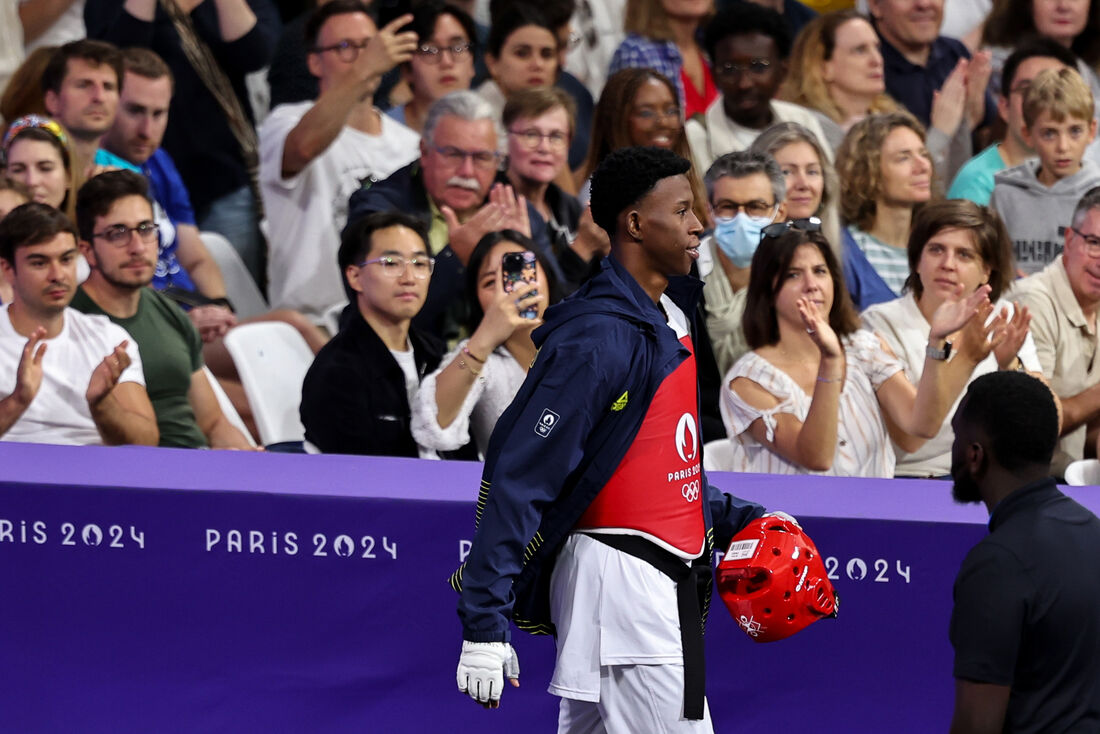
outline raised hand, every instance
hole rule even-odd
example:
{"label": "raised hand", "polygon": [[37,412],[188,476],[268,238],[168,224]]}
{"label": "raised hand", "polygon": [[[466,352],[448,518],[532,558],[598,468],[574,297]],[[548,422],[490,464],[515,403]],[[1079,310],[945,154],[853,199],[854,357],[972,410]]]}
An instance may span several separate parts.
{"label": "raised hand", "polygon": [[117,384],[124,370],[132,363],[126,348],[128,341],[124,340],[100,363],[92,373],[86,393],[86,399],[90,407],[95,407],[106,397]]}
{"label": "raised hand", "polygon": [[463,263],[467,262],[478,241],[486,234],[504,228],[505,213],[497,203],[489,201],[476,212],[464,223],[460,223],[456,214],[449,206],[443,205],[440,210],[448,227],[448,241],[451,248]]}
{"label": "raised hand", "polygon": [[966,58],[961,58],[946,79],[939,90],[934,92],[930,115],[931,125],[950,137],[954,135],[962,121],[967,109],[967,77],[969,62]]}
{"label": "raised hand", "polygon": [[984,50],[976,53],[970,61],[966,81],[965,111],[968,124],[971,130],[976,129],[984,119],[985,113],[985,94],[992,72],[992,56],[990,51]]}
{"label": "raised hand", "polygon": [[1026,306],[1016,305],[1012,317],[1004,321],[1002,329],[1003,335],[998,345],[994,350],[998,364],[999,369],[1007,369],[1011,367],[1024,343],[1028,334],[1031,318],[1031,314]]}
{"label": "raised hand", "polygon": [[1003,311],[990,318],[994,308],[990,302],[986,301],[978,304],[975,315],[963,326],[956,339],[955,345],[960,356],[975,365],[982,361],[1005,340],[1004,326],[1008,318]]}
{"label": "raised hand", "polygon": [[980,306],[989,304],[990,285],[986,284],[980,287],[966,297],[953,300],[946,300],[938,306],[932,317],[930,333],[930,340],[945,340],[952,334],[960,329],[977,314]]}
{"label": "raised hand", "polygon": [[841,356],[843,351],[836,333],[828,323],[827,314],[822,314],[817,305],[807,298],[799,298],[797,305],[801,318],[807,332],[820,351],[823,357],[835,358]]}
{"label": "raised hand", "polygon": [[534,303],[547,295],[537,292],[537,283],[520,282],[512,292],[506,292],[503,288],[502,276],[498,265],[495,288],[495,296],[470,340],[468,346],[477,355],[487,355],[509,339],[517,329],[533,329],[542,323],[541,318],[531,319],[524,318],[520,313],[521,309]]}
{"label": "raised hand", "polygon": [[28,406],[36,396],[43,378],[42,361],[47,349],[48,344],[42,342],[46,335],[46,329],[40,326],[33,331],[23,349],[21,357],[17,367],[16,382],[12,395],[19,404],[24,407]]}
{"label": "raised hand", "polygon": [[586,261],[591,260],[593,256],[610,254],[610,241],[606,232],[595,223],[592,217],[590,206],[586,206],[583,211],[579,220],[577,236],[572,245],[573,249]]}
{"label": "raised hand", "polygon": [[403,14],[380,29],[361,52],[357,61],[357,68],[361,70],[365,77],[380,76],[400,64],[410,60],[416,50],[418,42],[416,33],[411,31],[398,32],[398,30],[413,20],[413,14]]}
{"label": "raised hand", "polygon": [[512,229],[530,237],[531,231],[528,210],[526,200],[523,195],[516,195],[513,186],[497,183],[490,190],[490,201],[496,203],[500,208],[503,214],[502,229]]}

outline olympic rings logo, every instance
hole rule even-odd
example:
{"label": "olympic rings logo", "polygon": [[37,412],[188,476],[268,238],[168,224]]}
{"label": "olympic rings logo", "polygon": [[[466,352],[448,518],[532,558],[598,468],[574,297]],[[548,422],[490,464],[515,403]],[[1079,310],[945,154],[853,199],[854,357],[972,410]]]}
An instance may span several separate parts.
{"label": "olympic rings logo", "polygon": [[697,501],[700,497],[700,480],[695,480],[690,482],[683,484],[681,490],[682,495],[688,503]]}

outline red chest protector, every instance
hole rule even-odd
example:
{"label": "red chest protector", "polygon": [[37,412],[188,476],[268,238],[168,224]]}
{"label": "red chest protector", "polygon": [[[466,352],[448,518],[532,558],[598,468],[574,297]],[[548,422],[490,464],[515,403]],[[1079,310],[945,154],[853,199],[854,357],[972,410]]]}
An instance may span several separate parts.
{"label": "red chest protector", "polygon": [[700,432],[697,419],[697,387],[696,366],[690,336],[685,336],[679,341],[693,353],[663,381],[653,399],[633,443],[610,479],[577,523],[577,529],[612,529],[646,537],[685,558],[697,557],[704,548],[705,527],[701,501]]}

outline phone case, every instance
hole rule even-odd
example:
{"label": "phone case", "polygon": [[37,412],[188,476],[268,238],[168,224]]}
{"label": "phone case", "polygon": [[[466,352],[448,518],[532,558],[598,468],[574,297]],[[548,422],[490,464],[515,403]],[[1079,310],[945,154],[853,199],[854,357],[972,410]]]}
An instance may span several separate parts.
{"label": "phone case", "polygon": [[[506,292],[513,292],[518,284],[522,282],[531,283],[537,280],[536,258],[534,253],[530,251],[514,252],[504,254],[501,265],[503,287]],[[532,305],[520,309],[519,313],[521,317],[529,319],[537,319],[537,305]]]}

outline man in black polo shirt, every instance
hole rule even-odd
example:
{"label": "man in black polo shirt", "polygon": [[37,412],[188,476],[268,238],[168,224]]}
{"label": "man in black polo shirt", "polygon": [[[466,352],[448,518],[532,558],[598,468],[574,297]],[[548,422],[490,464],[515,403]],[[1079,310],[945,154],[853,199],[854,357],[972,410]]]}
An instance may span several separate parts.
{"label": "man in black polo shirt", "polygon": [[956,703],[951,732],[955,734],[994,732],[1095,732],[1100,724],[1100,519],[1058,490],[1048,471],[1058,436],[1059,416],[1049,387],[1025,373],[1000,371],[973,381],[952,422],[955,434],[952,456],[953,496],[960,502],[984,502],[991,512],[988,535],[969,552],[956,578],[950,636],[955,652]]}

